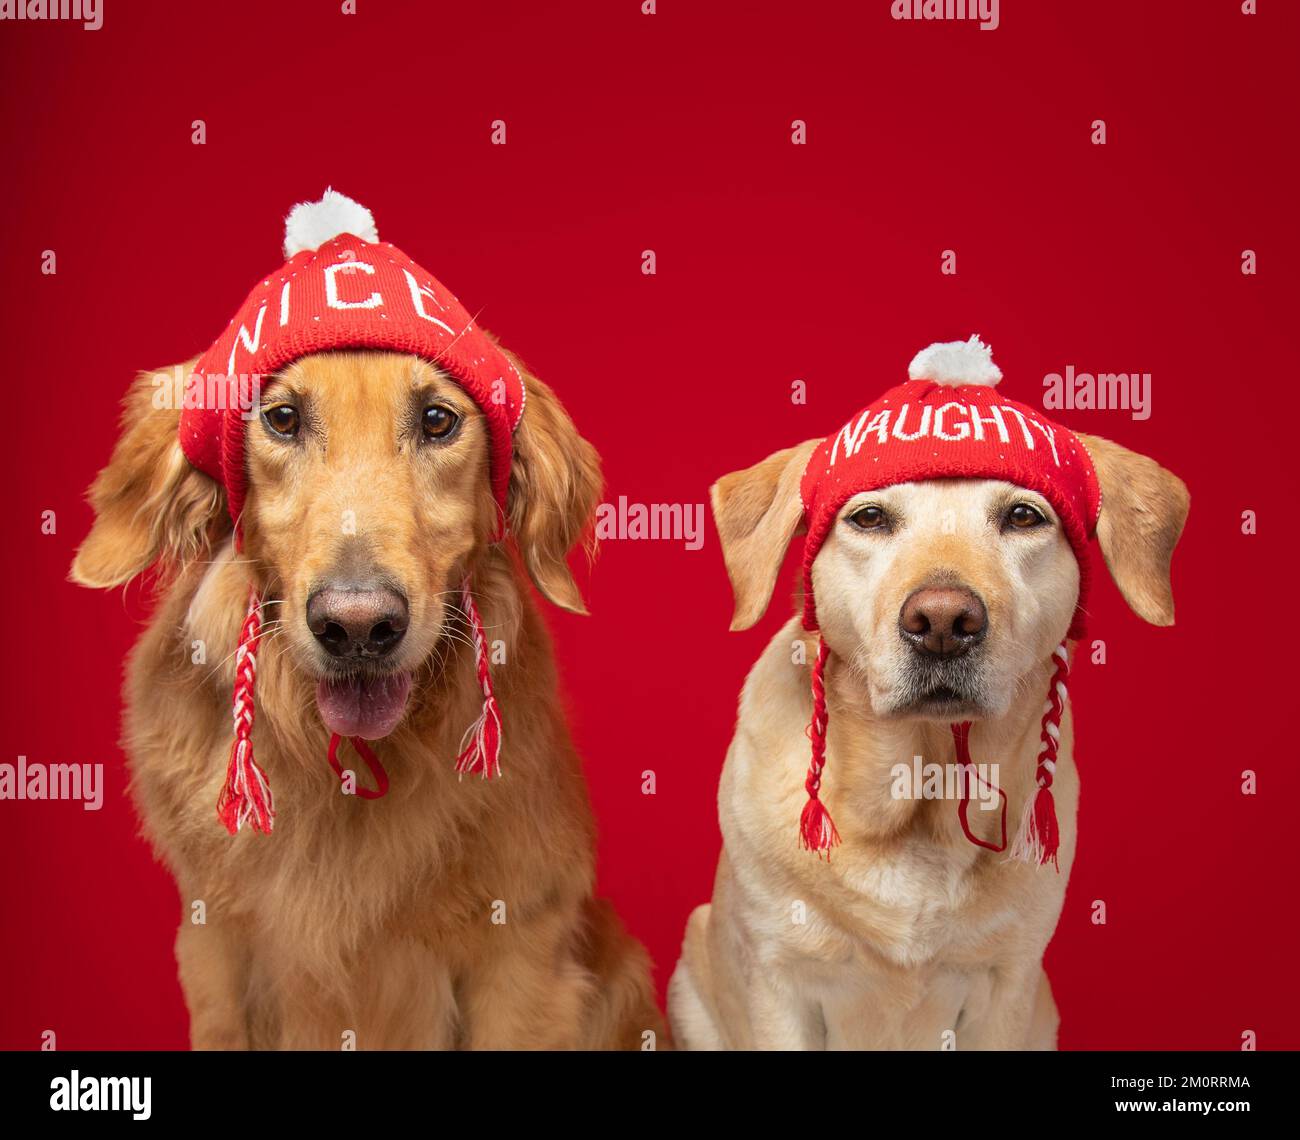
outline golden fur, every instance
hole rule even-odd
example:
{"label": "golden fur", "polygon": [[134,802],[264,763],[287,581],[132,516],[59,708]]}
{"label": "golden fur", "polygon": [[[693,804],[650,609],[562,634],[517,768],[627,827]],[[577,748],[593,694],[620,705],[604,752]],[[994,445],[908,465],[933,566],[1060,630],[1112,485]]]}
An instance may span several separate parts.
{"label": "golden fur", "polygon": [[[1066,633],[1078,594],[1078,566],[1058,524],[1006,539],[990,527],[1009,504],[1028,502],[1055,520],[1041,495],[990,480],[939,480],[894,486],[849,500],[839,520],[870,503],[905,521],[885,539],[835,525],[813,564],[820,634],[834,651],[826,674],[830,730],[822,795],[844,841],[825,861],[799,848],[796,834],[809,758],[809,670],[818,642],[794,618],[773,638],[746,681],[718,796],[724,845],[711,902],[693,912],[669,991],[669,1017],[676,1046],[688,1048],[1054,1048],[1058,1018],[1041,958],[1057,923],[1075,850],[1078,789],[1067,705],[1053,789],[1061,834],[1059,871],[1009,861],[969,843],[960,830],[953,799],[899,799],[892,770],[915,757],[952,766],[955,752],[947,718],[908,713],[906,648],[896,630],[901,604],[916,589],[936,582],[969,586],[987,604],[989,636],[973,669],[981,709],[969,736],[974,761],[997,761],[1011,839],[1032,789],[1050,654]],[[1112,576],[1136,613],[1157,625],[1173,623],[1169,561],[1190,505],[1183,483],[1153,462],[1105,440],[1085,436],[1105,496],[1097,535]],[[735,629],[750,627],[766,609],[786,548],[801,522],[798,482],[814,440],[723,478],[713,489],[714,510],[736,599]],[[987,842],[999,841],[998,813],[971,806],[971,826]]]}
{"label": "golden fur", "polygon": [[[597,458],[546,385],[529,376],[527,412],[517,435],[508,511],[522,569],[506,549],[487,544],[492,521],[485,422],[465,393],[429,365],[399,353],[355,352],[306,356],[274,380],[262,404],[288,392],[307,402],[317,431],[310,447],[278,450],[255,419],[248,427],[249,487],[242,556],[234,554],[222,488],[187,463],[177,444],[177,411],[154,408],[150,377],[142,375],[127,398],[121,440],[90,492],[97,521],[74,561],[73,580],[92,587],[118,586],[157,563],[164,577],[157,611],[131,656],[126,687],[125,741],[133,791],[147,834],[178,882],[183,905],[176,953],[196,1048],[341,1047],[350,1032],[359,1048],[641,1048],[661,1027],[650,987],[648,959],[608,906],[593,899],[593,826],[583,778],[559,707],[550,641],[522,572],[559,606],[582,610],[564,557],[584,531],[601,489]],[[375,748],[391,778],[391,792],[375,802],[344,794],[326,762],[327,733],[313,705],[313,645],[303,614],[307,591],[326,569],[350,558],[377,567],[403,584],[411,600],[410,627],[400,651],[416,678],[406,716]],[[225,833],[214,812],[231,745],[232,663],[251,578],[268,601],[257,678],[255,748],[273,790],[277,815],[272,835]],[[505,663],[492,666],[504,724],[501,779],[458,778],[452,769],[463,731],[478,715],[480,699],[457,590],[468,569],[489,638],[504,643]],[[399,428],[414,393],[434,393],[465,417],[455,446],[436,450],[403,445]],[[191,922],[193,902],[207,910],[204,924]],[[193,664],[194,643],[202,643],[206,664]],[[350,511],[356,535],[339,522]]]}

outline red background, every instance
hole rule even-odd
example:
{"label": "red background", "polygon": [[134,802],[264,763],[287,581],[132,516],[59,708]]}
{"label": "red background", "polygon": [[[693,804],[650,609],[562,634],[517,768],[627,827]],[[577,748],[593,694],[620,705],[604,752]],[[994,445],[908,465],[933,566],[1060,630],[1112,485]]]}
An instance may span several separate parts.
{"label": "red background", "polygon": [[[427,266],[558,391],[605,459],[609,500],[704,503],[711,480],[838,423],[899,378],[921,345],[980,332],[995,349],[1008,395],[1039,404],[1043,375],[1065,369],[1151,372],[1153,416],[1141,423],[1121,411],[1060,413],[1064,422],[1153,455],[1192,486],[1192,519],[1175,561],[1176,629],[1146,628],[1100,577],[1091,616],[1110,663],[1076,669],[1077,756],[1083,781],[1079,856],[1048,964],[1063,1017],[1062,1046],[1234,1048],[1253,1029],[1263,1048],[1300,1047],[1294,974],[1295,768],[1289,598],[1294,559],[1294,414],[1287,401],[1295,289],[1295,5],[1262,0],[1254,18],[1235,0],[1001,4],[1001,27],[891,21],[888,3],[661,3],[652,17],[634,0],[554,4],[361,2],[351,17],[335,2],[191,4],[109,1],[101,32],[60,23],[0,25],[3,64],[5,463],[3,760],[105,763],[106,808],[95,814],[68,803],[0,803],[0,1046],[30,1048],[51,1028],[62,1047],[183,1047],[187,1021],[171,955],[178,896],[135,832],[117,740],[121,661],[139,629],[140,599],[79,591],[64,576],[91,518],[81,495],[111,449],[119,399],[135,370],[179,362],[211,342],[257,275],[277,265],[283,212],[331,184],[373,208],[381,233]],[[714,794],[743,676],[788,610],[786,587],[759,630],[729,635],[730,595],[712,528],[701,552],[668,542],[607,542],[590,583],[591,619],[549,614],[600,826],[601,882],[668,978],[689,908],[708,898],[719,843]],[[1259,772],[1259,795],[1239,794],[1244,768]],[[488,145],[494,118],[508,122],[508,145]],[[958,276],[939,274],[942,250],[957,251]],[[1259,275],[1239,272],[1245,248],[1259,251]],[[808,145],[790,145],[794,118],[807,120]],[[40,275],[42,250],[57,251],[58,275]],[[642,770],[658,772],[658,795],[640,794]],[[808,405],[791,406],[794,379],[808,381]],[[643,249],[657,251],[658,275],[640,273]],[[1258,511],[1259,534],[1240,533],[1245,509]],[[57,511],[57,535],[39,533],[44,509]],[[1096,118],[1107,121],[1107,146],[1089,143]],[[196,118],[207,120],[207,146],[189,141]],[[1109,908],[1105,927],[1089,920],[1096,899]]]}

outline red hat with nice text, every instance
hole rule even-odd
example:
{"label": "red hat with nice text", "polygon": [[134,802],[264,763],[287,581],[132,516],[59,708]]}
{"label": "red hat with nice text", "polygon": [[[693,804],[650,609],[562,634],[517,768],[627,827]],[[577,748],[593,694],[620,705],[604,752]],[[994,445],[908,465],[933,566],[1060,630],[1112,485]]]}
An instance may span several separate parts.
{"label": "red hat with nice text", "polygon": [[[260,279],[188,379],[179,430],[180,445],[191,463],[224,485],[237,544],[242,543],[241,518],[246,489],[245,434],[248,421],[257,414],[261,384],[304,355],[331,350],[365,348],[411,353],[435,364],[463,387],[485,416],[489,436],[490,484],[499,513],[495,539],[504,539],[514,433],[524,413],[526,394],[521,374],[443,284],[396,247],[379,240],[371,211],[329,188],[319,201],[296,205],[285,220],[284,265]],[[252,738],[257,652],[264,603],[252,586],[236,655],[233,706],[235,738],[217,814],[233,835],[246,823],[262,833],[271,831],[274,812],[269,782],[253,755]],[[461,587],[461,603],[472,635],[483,702],[481,717],[468,730],[456,769],[491,776],[498,773],[501,727],[487,660],[486,641],[468,578]],[[364,739],[350,739],[375,774],[378,790],[358,789],[358,794],[371,799],[387,791],[387,775]],[[340,775],[337,733],[329,741],[328,761]]]}

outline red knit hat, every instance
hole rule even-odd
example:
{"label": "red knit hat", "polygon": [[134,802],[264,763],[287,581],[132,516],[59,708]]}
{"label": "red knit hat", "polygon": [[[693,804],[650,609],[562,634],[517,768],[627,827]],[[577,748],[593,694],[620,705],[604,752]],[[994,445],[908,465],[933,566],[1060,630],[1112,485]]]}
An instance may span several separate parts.
{"label": "red knit hat", "polygon": [[[999,396],[994,387],[1002,375],[978,336],[967,341],[931,345],[911,360],[908,382],[891,389],[857,414],[813,451],[802,478],[801,495],[807,529],[803,556],[804,629],[818,630],[812,579],[812,565],[840,509],[855,494],[900,483],[942,478],[1002,479],[1040,493],[1053,506],[1080,566],[1079,598],[1067,638],[1080,638],[1089,562],[1087,548],[1100,514],[1101,490],[1092,462],[1079,437],[1031,407]],[[1040,863],[1056,860],[1058,838],[1051,787],[1066,692],[1068,658],[1064,644],[1054,652],[1054,669],[1042,723],[1042,746],[1037,763],[1038,792],[1030,799],[1010,856]],[[823,675],[829,650],[822,639],[812,673],[813,713],[809,731],[813,754],[806,782],[809,797],[801,817],[801,839],[807,848],[820,852],[838,844],[839,836],[819,796],[825,754],[827,717]],[[958,762],[972,773],[968,744],[969,723],[952,725]],[[958,808],[963,830],[972,842],[1001,851],[1005,845],[995,846],[977,839],[966,824],[966,798]]]}
{"label": "red knit hat", "polygon": [[[457,381],[483,412],[489,433],[491,486],[498,510],[495,540],[504,539],[513,434],[523,416],[526,394],[521,374],[449,291],[396,247],[379,241],[372,215],[361,205],[328,188],[320,201],[296,205],[286,219],[283,266],[260,280],[213,346],[199,360],[189,380],[178,436],[189,461],[225,486],[238,547],[246,483],[244,448],[246,420],[257,412],[259,386],[291,362],[310,353],[349,348],[373,348],[414,354],[435,363]],[[274,813],[269,785],[252,752],[253,699],[262,603],[252,588],[237,651],[233,699],[235,734],[226,782],[218,801],[218,815],[233,835],[246,821],[259,831],[270,832]],[[462,604],[475,648],[478,679],[484,696],[482,716],[467,732],[457,771],[480,770],[486,778],[499,772],[500,719],[492,688],[481,621],[468,579],[462,585]],[[377,790],[357,788],[360,796],[374,799],[387,791],[387,775],[365,740],[351,739],[376,778]],[[331,766],[342,776],[334,733],[327,752]]]}

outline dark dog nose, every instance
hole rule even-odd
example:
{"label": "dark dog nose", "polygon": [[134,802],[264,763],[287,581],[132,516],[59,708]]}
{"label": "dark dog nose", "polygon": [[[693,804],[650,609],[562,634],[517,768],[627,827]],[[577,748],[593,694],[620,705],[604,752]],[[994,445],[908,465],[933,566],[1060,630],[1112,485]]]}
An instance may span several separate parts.
{"label": "dark dog nose", "polygon": [[927,587],[915,591],[906,599],[900,611],[899,628],[903,637],[919,651],[938,656],[955,656],[969,649],[984,637],[987,627],[987,612],[983,603],[975,593],[964,587],[949,588]]}
{"label": "dark dog nose", "polygon": [[378,659],[390,654],[403,638],[409,621],[409,608],[406,598],[390,588],[378,588],[368,585],[333,585],[315,591],[307,601],[307,626],[329,654],[339,658]]}

